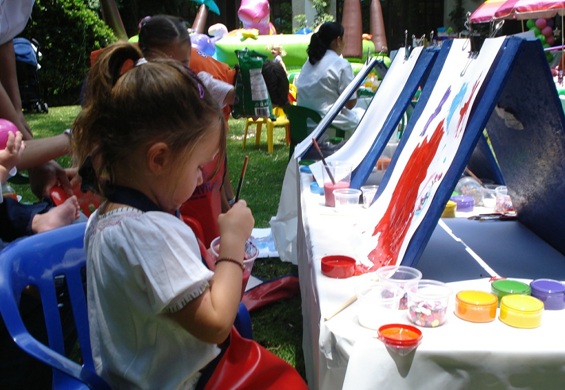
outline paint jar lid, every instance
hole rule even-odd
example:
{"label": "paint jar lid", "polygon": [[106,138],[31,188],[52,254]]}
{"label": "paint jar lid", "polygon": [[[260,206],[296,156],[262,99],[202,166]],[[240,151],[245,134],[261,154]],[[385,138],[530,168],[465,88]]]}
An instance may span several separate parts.
{"label": "paint jar lid", "polygon": [[355,275],[356,267],[356,260],[352,257],[341,255],[331,255],[321,258],[321,268],[322,274],[329,277],[336,278],[347,278]]}
{"label": "paint jar lid", "polygon": [[392,324],[388,324],[381,326],[378,330],[378,338],[389,347],[398,348],[414,348],[419,345],[423,337],[421,330],[414,326],[403,324],[394,323]]}
{"label": "paint jar lid", "polygon": [[496,293],[509,294],[524,294],[529,295],[531,291],[530,286],[527,284],[519,281],[513,280],[508,280],[504,279],[502,280],[497,280],[492,282],[491,285],[492,290]]}

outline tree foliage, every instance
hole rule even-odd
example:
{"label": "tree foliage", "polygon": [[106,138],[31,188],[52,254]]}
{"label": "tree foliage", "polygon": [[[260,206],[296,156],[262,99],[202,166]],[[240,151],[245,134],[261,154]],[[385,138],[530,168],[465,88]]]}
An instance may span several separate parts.
{"label": "tree foliage", "polygon": [[21,35],[29,39],[34,38],[40,43],[40,52],[42,53],[41,68],[38,73],[43,98],[52,106],[62,104],[77,104],[79,97],[79,92],[90,65],[90,53],[116,40],[112,31],[100,18],[96,11],[88,6],[93,3],[79,0],[36,0],[32,14],[32,19]]}

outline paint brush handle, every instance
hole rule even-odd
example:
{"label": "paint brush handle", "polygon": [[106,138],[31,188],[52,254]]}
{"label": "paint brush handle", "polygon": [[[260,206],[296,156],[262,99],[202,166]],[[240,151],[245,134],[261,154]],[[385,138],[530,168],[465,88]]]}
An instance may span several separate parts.
{"label": "paint brush handle", "polygon": [[241,191],[244,178],[246,173],[249,157],[246,155],[244,160],[242,169],[238,184],[238,185],[236,192],[235,201],[236,203],[239,199]]}
{"label": "paint brush handle", "polygon": [[315,138],[312,138],[312,141],[315,148],[319,154],[321,158],[321,160],[330,179],[333,185],[334,183],[335,185],[335,180],[326,162],[322,152]]}
{"label": "paint brush handle", "polygon": [[328,321],[329,320],[344,310],[355,302],[357,301],[357,299],[356,295],[349,297],[345,302],[344,302],[331,314],[325,317],[324,316],[324,321]]}

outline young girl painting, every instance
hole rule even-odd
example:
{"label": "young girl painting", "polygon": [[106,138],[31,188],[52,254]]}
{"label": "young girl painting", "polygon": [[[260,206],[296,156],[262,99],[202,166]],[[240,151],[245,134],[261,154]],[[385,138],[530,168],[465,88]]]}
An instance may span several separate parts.
{"label": "young girl painting", "polygon": [[[218,219],[221,240],[220,255],[213,273],[203,263],[195,235],[174,213],[203,181],[202,167],[225,152],[226,123],[218,105],[196,75],[179,62],[161,59],[146,62],[137,47],[128,43],[117,43],[103,51],[91,70],[87,82],[87,99],[73,126],[73,145],[76,158],[80,163],[82,180],[94,187],[108,199],[90,217],[86,232],[88,306],[92,348],[97,372],[114,388],[165,389],[193,388],[199,380],[200,372],[220,353],[217,344],[224,342],[230,333],[240,303],[244,249],[254,224],[253,215],[242,199]],[[130,60],[136,65],[122,74],[123,64]]]}

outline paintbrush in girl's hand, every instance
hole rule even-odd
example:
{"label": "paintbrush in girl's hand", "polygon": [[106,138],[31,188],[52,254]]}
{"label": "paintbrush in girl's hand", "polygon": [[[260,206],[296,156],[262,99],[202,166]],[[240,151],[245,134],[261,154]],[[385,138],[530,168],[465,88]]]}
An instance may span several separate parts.
{"label": "paintbrush in girl's hand", "polygon": [[244,160],[242,169],[236,193],[234,202],[237,202],[239,199],[243,182],[247,168],[249,158],[247,154]]}

